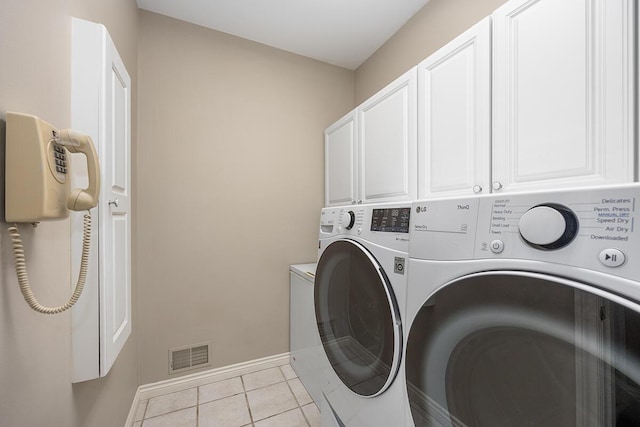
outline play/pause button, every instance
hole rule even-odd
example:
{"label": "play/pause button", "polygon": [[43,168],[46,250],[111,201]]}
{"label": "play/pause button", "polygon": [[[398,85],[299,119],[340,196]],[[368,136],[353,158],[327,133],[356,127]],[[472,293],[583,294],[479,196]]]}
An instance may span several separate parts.
{"label": "play/pause button", "polygon": [[599,255],[599,259],[602,264],[609,267],[617,267],[621,265],[626,261],[626,257],[624,253],[617,249],[606,249],[601,251]]}

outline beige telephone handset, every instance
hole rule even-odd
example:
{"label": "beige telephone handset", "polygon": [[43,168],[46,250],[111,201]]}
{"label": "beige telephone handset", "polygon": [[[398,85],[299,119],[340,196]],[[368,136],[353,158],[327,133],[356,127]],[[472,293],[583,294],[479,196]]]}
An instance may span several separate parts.
{"label": "beige telephone handset", "polygon": [[[9,112],[7,115],[5,173],[5,220],[11,223],[36,223],[43,220],[62,219],[67,218],[70,210],[78,211],[87,210],[84,219],[83,243],[80,272],[75,290],[68,302],[58,307],[45,307],[36,300],[30,288],[21,238],[16,224],[9,228],[20,288],[27,303],[36,311],[47,314],[56,314],[71,308],[80,297],[86,277],[91,235],[91,218],[88,210],[97,205],[100,188],[100,169],[94,145],[90,137],[72,130],[59,130],[35,116]],[[86,156],[89,184],[86,189],[70,189],[69,158],[67,151],[74,153],[82,153]]]}

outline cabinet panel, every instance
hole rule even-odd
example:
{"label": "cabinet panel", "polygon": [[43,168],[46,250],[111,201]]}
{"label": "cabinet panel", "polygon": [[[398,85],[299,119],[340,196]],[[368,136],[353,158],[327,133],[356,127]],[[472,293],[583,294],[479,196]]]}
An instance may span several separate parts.
{"label": "cabinet panel", "polygon": [[352,111],[337,122],[325,130],[325,202],[327,206],[352,204],[357,200],[355,183],[357,171],[356,159],[357,141],[356,112]]}
{"label": "cabinet panel", "polygon": [[436,197],[445,193],[449,195],[468,195],[477,192],[489,192],[490,130],[490,110],[491,106],[490,91],[490,35],[491,27],[490,18],[486,18],[449,43],[418,65],[418,142],[419,198]]}
{"label": "cabinet panel", "polygon": [[416,123],[417,117],[417,79],[416,70],[414,67],[361,105],[358,109],[359,141],[359,161],[360,195],[363,202],[406,200],[414,199],[417,194],[417,162],[416,157],[417,135]]}
{"label": "cabinet panel", "polygon": [[112,42],[105,45],[105,61],[107,73],[104,91],[105,95],[103,118],[105,125],[101,150],[101,158],[106,167],[103,173],[103,188],[101,193],[100,216],[100,283],[101,301],[107,302],[101,306],[101,324],[102,346],[100,369],[101,376],[106,375],[115,361],[131,332],[131,291],[130,256],[131,238],[130,209],[130,153],[131,117],[130,110],[131,88],[130,78]]}
{"label": "cabinet panel", "polygon": [[493,145],[493,178],[504,190],[514,190],[624,182],[633,180],[633,122],[632,118],[634,82],[633,75],[633,3],[628,0],[511,0],[493,14],[494,34],[493,62],[494,112]]}
{"label": "cabinet panel", "polygon": [[[106,376],[131,332],[131,253],[130,206],[131,80],[105,26],[74,18],[72,26],[72,127],[91,136],[95,144],[101,164],[101,191],[92,226],[91,259],[86,281],[85,291],[72,310],[73,383]],[[72,257],[77,259],[81,251],[81,215],[71,217]],[[85,179],[83,169],[74,167],[74,181],[81,184]]]}

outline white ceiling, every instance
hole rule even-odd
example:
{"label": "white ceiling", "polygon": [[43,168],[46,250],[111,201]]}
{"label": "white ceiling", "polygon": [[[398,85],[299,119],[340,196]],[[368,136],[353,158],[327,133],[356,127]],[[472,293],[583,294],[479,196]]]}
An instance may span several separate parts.
{"label": "white ceiling", "polygon": [[140,8],[186,21],[305,56],[353,70],[359,66],[430,0],[178,0],[136,0]]}

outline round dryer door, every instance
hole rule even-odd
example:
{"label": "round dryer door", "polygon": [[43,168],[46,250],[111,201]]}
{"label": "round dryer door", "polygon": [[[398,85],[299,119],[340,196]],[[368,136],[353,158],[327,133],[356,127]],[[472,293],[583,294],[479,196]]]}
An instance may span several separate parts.
{"label": "round dryer door", "polygon": [[535,273],[503,272],[487,272],[465,276],[442,287],[426,301],[411,324],[405,361],[408,393],[413,420],[416,426],[568,426],[640,426],[640,305],[582,283]]}
{"label": "round dryer door", "polygon": [[315,312],[320,337],[326,354],[334,370],[343,383],[352,391],[364,397],[372,397],[380,394],[389,387],[396,375],[400,364],[402,336],[398,307],[389,281],[380,265],[373,256],[363,245],[351,240],[339,240],[328,245],[319,260],[316,273],[314,292]]}

